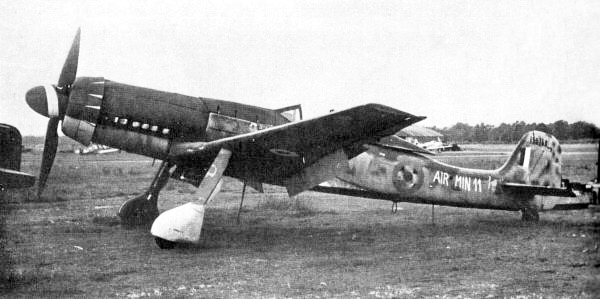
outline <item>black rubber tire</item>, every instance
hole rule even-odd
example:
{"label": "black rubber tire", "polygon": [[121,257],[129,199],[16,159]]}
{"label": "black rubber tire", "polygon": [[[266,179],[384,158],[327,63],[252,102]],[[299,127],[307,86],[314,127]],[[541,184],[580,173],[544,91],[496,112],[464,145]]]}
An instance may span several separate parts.
{"label": "black rubber tire", "polygon": [[123,203],[119,210],[118,215],[121,220],[121,224],[128,226],[141,226],[145,225],[150,224],[157,218],[159,214],[158,210],[154,204],[146,201],[145,199],[142,199],[138,198]]}
{"label": "black rubber tire", "polygon": [[177,243],[157,237],[155,239],[156,243],[160,249],[173,249],[175,246],[176,244]]}

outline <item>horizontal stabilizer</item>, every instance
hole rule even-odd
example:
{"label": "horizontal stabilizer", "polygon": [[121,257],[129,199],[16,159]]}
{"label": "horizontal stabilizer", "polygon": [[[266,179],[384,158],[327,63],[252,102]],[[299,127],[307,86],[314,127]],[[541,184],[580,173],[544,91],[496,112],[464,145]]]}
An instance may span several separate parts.
{"label": "horizontal stabilizer", "polygon": [[549,196],[572,197],[576,197],[576,195],[571,188],[560,188],[532,185],[516,183],[503,183],[502,187],[506,192],[527,195],[540,195]]}
{"label": "horizontal stabilizer", "polygon": [[311,190],[317,192],[335,194],[349,196],[368,198],[379,199],[394,201],[398,201],[398,195],[394,194],[383,193],[379,192],[362,189],[357,188],[337,187],[332,187],[319,185],[312,188]]}

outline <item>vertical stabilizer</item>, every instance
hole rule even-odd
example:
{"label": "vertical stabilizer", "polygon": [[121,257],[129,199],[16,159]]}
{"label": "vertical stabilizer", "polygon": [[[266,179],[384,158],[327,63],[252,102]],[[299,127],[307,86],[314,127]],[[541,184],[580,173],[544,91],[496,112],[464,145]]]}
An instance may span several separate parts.
{"label": "vertical stabilizer", "polygon": [[552,135],[539,131],[531,131],[523,135],[514,151],[506,163],[500,168],[500,172],[508,183],[509,182],[548,187],[553,187],[557,188],[561,186],[562,175],[561,164],[561,147],[557,139]]}

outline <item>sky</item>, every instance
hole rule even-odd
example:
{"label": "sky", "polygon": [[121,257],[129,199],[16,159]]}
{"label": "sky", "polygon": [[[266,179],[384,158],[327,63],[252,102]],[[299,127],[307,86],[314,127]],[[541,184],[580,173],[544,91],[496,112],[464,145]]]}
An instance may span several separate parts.
{"label": "sky", "polygon": [[305,117],[316,117],[329,112],[367,103],[379,103],[420,116],[428,116],[420,125],[444,127],[459,122],[498,125],[522,120],[526,122],[585,121],[600,124],[600,1],[234,1],[0,1],[0,122],[16,126],[23,135],[44,135],[47,119],[31,110],[25,102],[25,93],[30,87],[56,83],[78,26],[82,30],[78,76],[100,76],[114,81],[188,95],[235,101],[274,109],[301,103]]}

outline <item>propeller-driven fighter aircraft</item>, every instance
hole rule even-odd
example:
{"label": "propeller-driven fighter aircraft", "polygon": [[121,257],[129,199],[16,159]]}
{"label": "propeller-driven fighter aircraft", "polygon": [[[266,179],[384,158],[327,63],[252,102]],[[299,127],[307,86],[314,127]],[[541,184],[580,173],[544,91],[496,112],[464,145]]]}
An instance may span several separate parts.
{"label": "propeller-driven fighter aircraft", "polygon": [[75,154],[84,155],[89,155],[96,154],[100,155],[105,154],[115,153],[119,151],[118,149],[112,148],[104,145],[92,143],[90,145],[83,148],[80,148],[73,151]]}
{"label": "propeller-driven fighter aircraft", "polygon": [[367,151],[350,160],[348,170],[335,178],[312,189],[322,192],[388,200],[395,202],[409,202],[461,207],[521,211],[523,220],[536,222],[539,218],[538,211],[557,209],[572,209],[585,208],[590,202],[590,198],[582,195],[585,193],[598,192],[596,183],[593,192],[591,185],[563,182],[561,168],[561,146],[555,137],[544,132],[532,131],[525,134],[520,140],[516,148],[505,163],[500,168],[493,170],[470,169],[453,166],[432,159],[424,152],[417,152],[407,148],[386,146],[381,144],[366,145]]}
{"label": "propeller-driven fighter aircraft", "polygon": [[10,188],[23,188],[33,186],[35,178],[29,174],[20,172],[21,156],[22,147],[21,146],[21,134],[15,127],[4,124],[0,124],[0,191]]}
{"label": "propeller-driven fighter aircraft", "polygon": [[423,143],[418,145],[423,148],[433,152],[440,152],[450,150],[454,147],[451,145],[446,145],[442,142],[440,138],[437,138],[437,140],[434,140]]}
{"label": "propeller-driven fighter aircraft", "polygon": [[[334,177],[348,167],[348,161],[365,150],[363,144],[378,144],[380,139],[424,118],[377,104],[370,104],[332,113],[312,119],[290,122],[285,116],[285,109],[269,109],[227,101],[188,96],[118,83],[101,77],[76,77],[80,39],[78,31],[61,72],[57,85],[38,86],[29,90],[26,95],[27,104],[38,113],[49,118],[39,181],[38,196],[42,193],[55,156],[58,140],[57,129],[60,120],[65,135],[83,144],[96,143],[162,160],[162,165],[146,193],[123,204],[118,213],[124,223],[146,223],[154,220],[151,230],[160,248],[170,248],[177,242],[198,243],[204,215],[204,207],[218,191],[224,175],[239,179],[260,192],[264,183],[285,186],[290,196],[310,189]],[[158,194],[170,177],[197,185],[196,200],[160,214],[157,207]]]}

